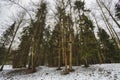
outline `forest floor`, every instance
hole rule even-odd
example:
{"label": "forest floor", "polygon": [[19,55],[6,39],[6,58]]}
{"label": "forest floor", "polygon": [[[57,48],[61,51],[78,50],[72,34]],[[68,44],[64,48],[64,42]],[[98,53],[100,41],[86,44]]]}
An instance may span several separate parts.
{"label": "forest floor", "polygon": [[[56,71],[56,67],[52,67],[52,68],[44,66],[41,66],[37,68],[37,72],[29,74],[26,74],[26,69],[12,69],[12,66],[8,65],[7,64],[2,72],[0,72],[0,80],[120,80],[120,64],[100,64],[102,65],[97,64],[95,65],[90,65],[90,67],[86,68],[82,66],[76,66],[72,67],[76,70],[73,72],[68,73],[70,74],[65,75],[61,74],[63,73],[63,70],[58,71],[57,69]],[[64,69],[64,67],[61,68]]]}

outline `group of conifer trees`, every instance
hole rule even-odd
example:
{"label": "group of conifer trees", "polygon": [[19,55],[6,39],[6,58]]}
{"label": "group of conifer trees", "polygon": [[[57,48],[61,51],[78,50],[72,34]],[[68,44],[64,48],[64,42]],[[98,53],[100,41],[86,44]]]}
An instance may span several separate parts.
{"label": "group of conifer trees", "polygon": [[[38,7],[35,17],[35,19],[30,18],[30,21],[29,26],[27,26],[23,28],[20,40],[20,44],[16,50],[12,50],[12,48],[11,47],[15,39],[17,32],[18,31],[23,19],[22,19],[18,22],[14,22],[3,34],[1,38],[0,45],[0,60],[1,70],[3,70],[5,64],[12,64],[14,69],[15,68],[20,68],[25,67],[29,69],[33,72],[37,71],[36,70],[36,67],[43,65],[49,66],[52,67],[59,67],[56,69],[61,70],[61,67],[65,66],[64,70],[64,74],[68,74],[69,72],[74,71],[73,67],[71,66],[78,66],[83,65],[88,68],[90,64],[112,63],[119,63],[120,61],[120,53],[119,40],[118,36],[106,18],[104,14],[104,13],[102,13],[104,19],[106,23],[106,28],[107,26],[109,30],[111,34],[112,35],[108,35],[106,31],[100,27],[95,17],[95,20],[97,25],[95,26],[94,27],[93,21],[86,15],[91,11],[85,8],[85,2],[81,0],[77,0],[73,2],[72,0],[56,0],[55,4],[56,3],[55,7],[56,11],[54,13],[54,17],[55,21],[54,26],[48,25],[47,24],[48,5],[46,2],[42,1]],[[104,6],[109,13],[109,11],[105,5],[103,4],[99,4],[102,3],[98,0],[97,1],[99,6],[102,12],[103,12],[101,7],[102,6]],[[95,27],[97,27],[98,29],[97,35],[94,34]]]}

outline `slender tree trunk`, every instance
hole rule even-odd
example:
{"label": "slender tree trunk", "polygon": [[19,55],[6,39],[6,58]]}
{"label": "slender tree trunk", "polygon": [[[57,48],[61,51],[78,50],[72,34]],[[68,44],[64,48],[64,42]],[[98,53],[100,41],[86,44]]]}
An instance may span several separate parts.
{"label": "slender tree trunk", "polygon": [[67,59],[66,49],[64,50],[65,62],[65,70],[64,74],[68,74],[70,72],[68,70]]}
{"label": "slender tree trunk", "polygon": [[61,49],[60,45],[61,41],[60,43],[60,36],[59,38],[59,42],[58,55],[58,69],[56,70],[61,70]]}
{"label": "slender tree trunk", "polygon": [[88,61],[85,57],[84,61],[85,59],[85,65],[84,63],[85,67],[89,67]]}
{"label": "slender tree trunk", "polygon": [[62,30],[61,25],[60,23],[60,28],[58,29],[60,29],[58,37],[58,69],[56,70],[61,70],[61,52],[62,48],[61,45],[61,41],[62,35],[61,34]]}
{"label": "slender tree trunk", "polygon": [[99,44],[97,48],[98,48],[98,56],[100,64],[102,64],[103,63],[100,51]]}
{"label": "slender tree trunk", "polygon": [[65,70],[64,74],[68,74],[69,73],[68,69],[67,65],[68,67],[67,60],[67,48],[66,44],[67,46],[66,42],[67,44],[66,35],[66,31],[64,23],[62,26],[63,30],[62,28],[63,34],[63,48],[64,60],[65,66]]}
{"label": "slender tree trunk", "polygon": [[32,55],[30,55],[29,58],[28,65],[28,69],[31,69],[32,59]]}
{"label": "slender tree trunk", "polygon": [[72,37],[72,33],[70,33],[70,56],[69,60],[70,58],[69,62],[70,60],[69,65],[69,70],[72,71],[73,71],[72,64],[72,42],[73,44]]}
{"label": "slender tree trunk", "polygon": [[32,72],[35,72],[36,71],[35,66],[35,58],[34,60],[35,56],[35,41],[33,37],[32,40],[32,46],[31,55],[32,61],[31,59],[31,64]]}
{"label": "slender tree trunk", "polygon": [[73,27],[71,23],[73,23],[70,21],[72,21],[72,9],[71,0],[68,0],[70,7],[70,13],[69,18],[70,16],[71,20],[68,20],[69,21],[68,25],[69,23],[68,27],[69,25],[69,32],[70,30],[69,39],[70,45],[69,52],[70,50],[69,59],[69,70],[72,71],[73,71],[72,64],[72,56],[73,50],[72,52],[73,46],[73,39],[72,30],[73,28],[71,27]]}
{"label": "slender tree trunk", "polygon": [[65,63],[64,60],[65,62],[64,50],[64,33],[63,29],[64,31],[63,27],[63,23],[61,28],[62,38],[62,52],[63,60],[63,64],[65,64]]}
{"label": "slender tree trunk", "polygon": [[[65,60],[65,71],[64,74],[68,74],[70,72],[68,71],[68,63],[67,63],[67,47],[66,47],[66,36],[64,37],[64,57],[65,59],[64,59]],[[65,34],[66,35],[66,34]]]}
{"label": "slender tree trunk", "polygon": [[61,70],[61,52],[59,48],[58,55],[59,53],[58,62],[58,70]]}

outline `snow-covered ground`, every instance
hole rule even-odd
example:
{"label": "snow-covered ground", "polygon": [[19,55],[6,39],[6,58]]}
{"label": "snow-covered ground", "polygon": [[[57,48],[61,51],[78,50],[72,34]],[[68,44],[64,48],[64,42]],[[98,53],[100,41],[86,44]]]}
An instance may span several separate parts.
{"label": "snow-covered ground", "polygon": [[20,72],[15,72],[14,70],[16,69],[12,69],[11,66],[6,66],[4,69],[4,71],[0,72],[0,80],[120,80],[120,64],[100,64],[102,65],[96,64],[98,65],[92,65],[88,68],[86,68],[82,66],[76,66],[74,67],[75,71],[76,72],[71,72],[70,74],[66,75],[62,75],[62,71],[63,73],[62,69],[61,71],[57,71],[55,67],[54,68],[50,68],[45,66],[41,66],[37,68],[37,72],[35,73],[29,74],[25,74],[25,72],[24,71]]}

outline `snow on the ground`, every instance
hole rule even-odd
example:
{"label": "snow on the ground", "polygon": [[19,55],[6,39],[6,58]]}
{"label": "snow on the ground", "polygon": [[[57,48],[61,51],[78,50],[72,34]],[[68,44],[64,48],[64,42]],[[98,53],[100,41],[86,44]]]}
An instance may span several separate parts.
{"label": "snow on the ground", "polygon": [[[88,68],[86,68],[82,66],[77,66],[73,67],[75,70],[75,72],[71,72],[71,73],[67,75],[63,75],[62,72],[64,71],[60,70],[62,71],[57,71],[55,67],[54,68],[50,68],[45,66],[41,66],[37,68],[37,72],[35,73],[28,74],[18,73],[20,72],[14,73],[10,73],[10,72],[15,70],[16,69],[11,69],[10,65],[9,67],[8,65],[4,70],[5,71],[0,72],[0,80],[120,80],[120,64],[100,64],[102,65],[96,64],[98,65],[92,65]],[[10,69],[8,68],[10,67]]]}

